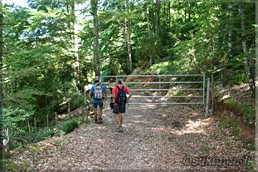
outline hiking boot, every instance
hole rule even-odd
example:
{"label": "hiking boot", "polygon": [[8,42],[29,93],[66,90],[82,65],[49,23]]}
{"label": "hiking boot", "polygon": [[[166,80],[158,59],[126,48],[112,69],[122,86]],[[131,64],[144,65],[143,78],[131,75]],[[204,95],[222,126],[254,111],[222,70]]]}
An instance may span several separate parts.
{"label": "hiking boot", "polygon": [[118,126],[116,130],[118,132],[123,133],[123,129],[122,126]]}
{"label": "hiking boot", "polygon": [[101,124],[103,123],[102,118],[100,116],[98,123]]}

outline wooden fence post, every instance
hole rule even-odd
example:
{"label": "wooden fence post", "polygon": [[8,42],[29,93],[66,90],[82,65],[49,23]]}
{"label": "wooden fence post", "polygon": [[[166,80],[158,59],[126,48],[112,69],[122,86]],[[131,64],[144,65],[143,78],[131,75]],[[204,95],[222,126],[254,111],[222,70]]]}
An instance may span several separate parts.
{"label": "wooden fence post", "polygon": [[29,119],[27,119],[27,122],[29,133],[31,133],[30,122],[29,124]]}
{"label": "wooden fence post", "polygon": [[215,94],[214,85],[214,73],[212,73],[211,76],[211,110],[212,114],[214,114],[215,108],[215,101],[214,103],[215,99],[214,101]]}
{"label": "wooden fence post", "polygon": [[34,117],[34,126],[37,132],[37,130],[36,117],[35,119]]}
{"label": "wooden fence post", "polygon": [[56,129],[58,126],[58,119],[57,112],[55,112],[55,117]]}
{"label": "wooden fence post", "polygon": [[49,115],[47,113],[47,128],[49,128]]}
{"label": "wooden fence post", "polygon": [[71,111],[70,102],[70,98],[68,101],[68,118],[72,117],[71,116]]}

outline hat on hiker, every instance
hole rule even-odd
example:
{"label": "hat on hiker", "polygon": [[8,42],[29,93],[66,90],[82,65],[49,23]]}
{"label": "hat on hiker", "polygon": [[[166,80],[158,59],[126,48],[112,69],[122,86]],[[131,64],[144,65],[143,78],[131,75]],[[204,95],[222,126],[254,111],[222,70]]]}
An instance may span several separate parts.
{"label": "hat on hiker", "polygon": [[119,79],[118,84],[122,84],[122,81],[120,80]]}
{"label": "hat on hiker", "polygon": [[94,81],[94,83],[98,83],[99,81],[99,77],[97,76]]}

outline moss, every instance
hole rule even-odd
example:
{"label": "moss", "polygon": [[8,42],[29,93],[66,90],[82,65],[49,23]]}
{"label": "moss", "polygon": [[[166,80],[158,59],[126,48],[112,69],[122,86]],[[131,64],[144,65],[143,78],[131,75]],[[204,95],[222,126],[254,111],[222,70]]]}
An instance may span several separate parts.
{"label": "moss", "polygon": [[234,136],[238,136],[239,134],[239,124],[237,120],[232,118],[226,117],[228,118],[221,118],[219,121],[219,125],[227,128],[231,128],[232,129],[232,133]]}
{"label": "moss", "polygon": [[4,166],[4,170],[21,170],[22,169],[21,165],[18,164],[10,161],[5,161],[4,164],[3,168]]}

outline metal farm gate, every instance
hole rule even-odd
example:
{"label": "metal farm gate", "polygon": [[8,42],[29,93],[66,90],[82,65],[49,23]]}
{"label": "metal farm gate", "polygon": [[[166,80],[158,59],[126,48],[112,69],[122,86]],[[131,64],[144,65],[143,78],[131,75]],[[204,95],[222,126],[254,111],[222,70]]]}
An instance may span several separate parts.
{"label": "metal farm gate", "polygon": [[[132,98],[138,99],[151,99],[155,101],[153,102],[139,101],[129,102],[129,105],[142,105],[146,104],[151,105],[179,105],[177,104],[184,105],[190,104],[193,105],[204,105],[205,112],[205,116],[208,116],[209,110],[209,102],[210,82],[210,78],[205,79],[205,74],[178,74],[176,75],[127,75],[105,76],[101,76],[100,79],[101,83],[107,87],[107,88],[115,86],[120,79],[123,83],[123,85],[128,86],[131,91],[133,95]],[[180,90],[182,95],[164,95],[164,93],[170,92],[174,92]],[[175,99],[180,99],[177,101],[173,100]],[[145,88],[149,86],[151,88]],[[166,101],[162,101],[162,99]],[[173,101],[169,100],[172,99]]]}

